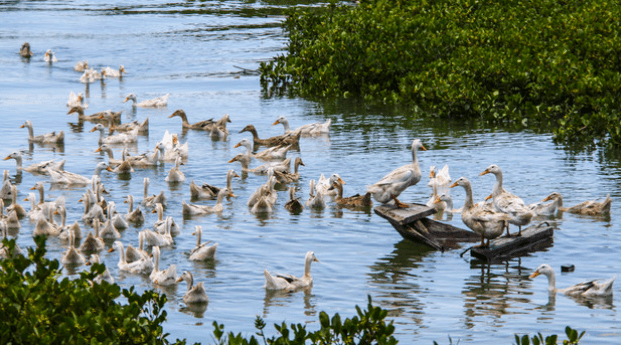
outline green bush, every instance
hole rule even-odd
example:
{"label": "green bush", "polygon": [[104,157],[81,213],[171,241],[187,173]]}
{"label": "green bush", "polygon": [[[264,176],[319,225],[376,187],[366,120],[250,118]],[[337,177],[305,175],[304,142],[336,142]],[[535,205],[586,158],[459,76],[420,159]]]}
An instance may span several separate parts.
{"label": "green bush", "polygon": [[[273,345],[288,344],[293,345],[316,344],[324,345],[335,344],[371,344],[394,345],[399,342],[392,336],[394,329],[392,322],[384,322],[387,312],[379,307],[373,307],[371,299],[369,296],[367,310],[362,310],[356,305],[357,315],[350,319],[348,318],[342,321],[338,313],[331,318],[324,312],[320,312],[319,319],[321,328],[314,332],[308,332],[303,324],[291,324],[290,329],[284,322],[280,325],[274,325],[278,335],[267,339],[263,331],[266,325],[264,321],[258,316],[255,322],[255,327],[258,331],[257,334],[265,344]],[[248,340],[240,334],[229,333],[225,334],[223,325],[214,322],[214,335],[219,345],[259,345],[258,339],[252,336]]]}
{"label": "green bush", "polygon": [[[94,264],[89,272],[82,272],[78,279],[60,278],[59,260],[49,260],[44,257],[46,252],[44,236],[35,237],[36,249],[29,248],[27,257],[21,256],[0,260],[0,315],[3,315],[0,331],[0,344],[102,344],[117,343],[140,344],[168,344],[167,334],[163,334],[162,325],[166,318],[166,313],[163,308],[167,298],[153,291],[147,291],[140,295],[132,289],[122,289],[117,285],[104,282],[92,285],[91,280],[106,269],[102,264]],[[2,242],[12,251],[15,245],[15,240],[6,240]],[[127,300],[125,305],[116,301],[122,296]],[[178,341],[181,345],[186,342]]]}
{"label": "green bush", "polygon": [[473,118],[492,123],[512,123],[531,128],[550,128],[559,141],[586,144],[595,142],[621,145],[620,105],[621,87],[621,13],[621,7],[608,0],[550,0],[532,1],[514,0],[504,1],[474,0],[364,0],[357,6],[331,4],[322,8],[292,9],[283,25],[289,40],[287,53],[261,65],[261,79],[268,95],[286,92],[307,97],[362,97],[366,102],[410,105],[415,112],[442,118]]}

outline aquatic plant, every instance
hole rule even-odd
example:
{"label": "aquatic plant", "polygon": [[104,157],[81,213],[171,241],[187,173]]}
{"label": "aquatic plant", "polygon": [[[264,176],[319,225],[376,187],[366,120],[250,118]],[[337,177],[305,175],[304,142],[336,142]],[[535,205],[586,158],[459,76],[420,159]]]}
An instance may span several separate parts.
{"label": "aquatic plant", "polygon": [[[93,264],[89,272],[82,272],[77,279],[61,278],[60,261],[46,259],[46,236],[35,236],[36,248],[29,248],[26,256],[19,255],[0,260],[0,289],[1,293],[0,306],[0,314],[3,318],[0,328],[0,344],[73,344],[98,343],[169,344],[161,324],[166,320],[166,313],[163,309],[167,297],[152,291],[146,291],[142,294],[136,293],[133,288],[120,290],[120,286],[103,281],[99,284],[91,282],[95,277],[104,272],[105,266],[101,264]],[[3,243],[11,253],[15,250],[15,240],[4,239]],[[186,341],[176,340],[179,345]]]}
{"label": "aquatic plant", "polygon": [[370,103],[409,105],[414,113],[432,117],[480,120],[487,123],[502,123],[536,130],[553,131],[558,141],[584,145],[595,143],[621,145],[621,126],[618,121],[621,95],[621,22],[615,19],[621,17],[621,6],[612,6],[605,0],[586,1],[570,0],[566,1],[546,0],[535,2],[510,1],[452,0],[427,1],[415,0],[363,0],[357,5],[332,2],[324,7],[293,8],[282,26],[289,39],[286,53],[260,65],[261,79],[266,95],[287,93],[311,97],[359,97]]}

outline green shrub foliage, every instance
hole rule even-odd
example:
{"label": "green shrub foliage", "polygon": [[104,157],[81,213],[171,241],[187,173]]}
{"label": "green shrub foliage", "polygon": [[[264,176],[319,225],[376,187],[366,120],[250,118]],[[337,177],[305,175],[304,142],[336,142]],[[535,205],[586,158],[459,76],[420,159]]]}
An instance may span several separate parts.
{"label": "green shrub foliage", "polygon": [[511,123],[534,128],[551,128],[560,142],[585,144],[598,143],[621,144],[620,110],[621,74],[621,6],[607,0],[548,0],[534,1],[514,0],[502,1],[468,0],[362,0],[359,5],[339,5],[333,3],[326,7],[292,9],[284,23],[284,29],[289,38],[287,53],[261,65],[261,79],[268,94],[287,92],[307,97],[361,97],[369,102],[410,105],[415,111],[440,118],[472,118],[494,123]]}
{"label": "green shrub foliage", "polygon": [[[153,291],[147,291],[140,295],[131,288],[121,290],[118,285],[104,282],[100,284],[92,284],[92,279],[104,271],[105,265],[94,264],[88,272],[82,272],[78,279],[61,278],[58,260],[49,260],[44,257],[46,252],[44,236],[35,237],[36,248],[29,248],[27,256],[16,256],[11,259],[0,260],[0,313],[3,317],[0,329],[0,344],[103,344],[116,343],[139,344],[169,344],[162,329],[162,324],[166,318],[166,313],[163,308],[167,298]],[[2,242],[10,248],[14,248],[15,240],[6,240]],[[117,301],[122,296],[127,303],[122,304]]]}
{"label": "green shrub foliage", "polygon": [[[357,316],[343,320],[337,312],[331,319],[324,311],[319,314],[320,329],[314,332],[308,332],[303,324],[291,324],[289,328],[284,322],[280,325],[274,325],[278,335],[267,338],[263,331],[266,325],[264,321],[259,317],[255,320],[255,327],[258,331],[257,334],[264,344],[274,345],[287,344],[296,345],[315,344],[319,345],[340,344],[352,344],[369,345],[373,344],[384,345],[394,345],[399,342],[393,337],[394,327],[391,322],[386,322],[387,311],[372,305],[371,297],[368,297],[368,310],[363,310],[356,306]],[[240,334],[229,333],[225,334],[223,326],[214,321],[214,337],[219,345],[259,345],[259,340],[252,335],[248,340]]]}

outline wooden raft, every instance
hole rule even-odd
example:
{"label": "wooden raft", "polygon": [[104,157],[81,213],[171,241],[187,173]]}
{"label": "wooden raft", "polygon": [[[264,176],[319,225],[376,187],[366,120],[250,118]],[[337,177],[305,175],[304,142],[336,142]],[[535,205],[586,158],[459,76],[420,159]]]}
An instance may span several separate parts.
{"label": "wooden raft", "polygon": [[[436,210],[420,204],[408,204],[409,208],[397,208],[394,204],[376,206],[373,211],[380,216],[388,220],[391,224],[405,239],[424,244],[434,249],[443,251],[447,249],[460,248],[460,242],[479,242],[481,238],[479,234],[430,219],[426,217],[435,214]],[[473,247],[470,250],[472,256],[489,262],[503,260],[547,247],[552,243],[553,229],[547,222],[542,222],[521,230],[521,237],[502,237],[492,240],[489,248]],[[515,234],[515,225],[512,229]]]}
{"label": "wooden raft", "polygon": [[460,248],[459,242],[475,242],[480,239],[480,236],[471,231],[462,229],[426,218],[429,215],[436,213],[436,210],[420,204],[408,204],[409,208],[398,208],[393,205],[382,205],[374,208],[374,212],[380,216],[388,220],[393,226],[404,238],[415,242],[424,244],[434,249],[442,251],[449,249]]}
{"label": "wooden raft", "polygon": [[543,249],[551,245],[554,232],[553,227],[546,222],[542,222],[532,225],[521,231],[521,236],[516,237],[517,231],[516,226],[511,227],[512,237],[503,236],[490,241],[490,248],[473,247],[471,250],[471,256],[490,262],[509,259],[509,258],[519,256],[529,252]]}

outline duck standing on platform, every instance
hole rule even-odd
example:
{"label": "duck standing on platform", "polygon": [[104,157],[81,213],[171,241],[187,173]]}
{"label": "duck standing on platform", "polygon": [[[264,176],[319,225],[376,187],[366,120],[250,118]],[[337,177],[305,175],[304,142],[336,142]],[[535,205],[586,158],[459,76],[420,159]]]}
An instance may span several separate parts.
{"label": "duck standing on platform", "polygon": [[372,185],[367,187],[367,191],[370,192],[374,199],[379,202],[384,204],[388,202],[393,199],[397,207],[404,208],[409,207],[397,199],[398,196],[409,187],[418,183],[421,179],[422,175],[416,153],[418,149],[427,150],[419,139],[414,139],[411,146],[412,156],[412,163],[400,167],[394,170],[385,176],[379,181]]}

